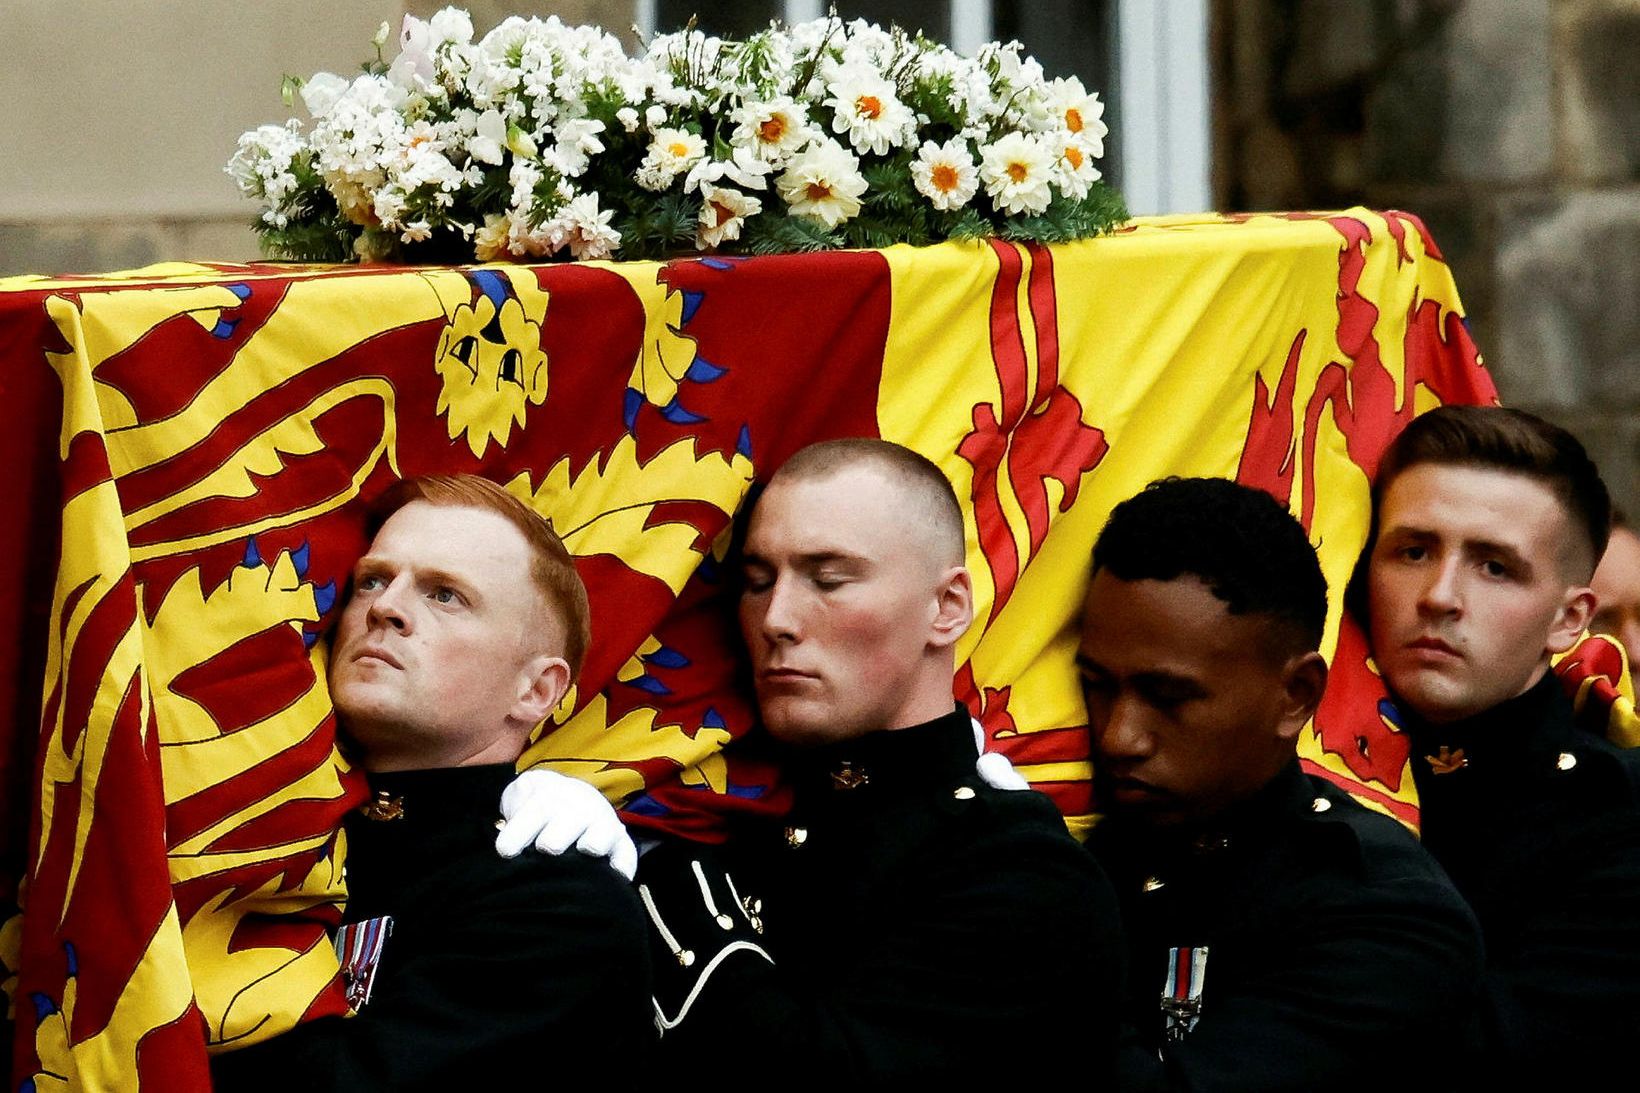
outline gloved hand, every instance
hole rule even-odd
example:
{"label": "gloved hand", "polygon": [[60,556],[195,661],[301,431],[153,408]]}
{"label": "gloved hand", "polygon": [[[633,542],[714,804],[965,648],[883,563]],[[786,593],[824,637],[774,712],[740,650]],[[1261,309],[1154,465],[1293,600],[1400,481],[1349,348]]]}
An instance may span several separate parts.
{"label": "gloved hand", "polygon": [[663,1033],[682,1023],[714,972],[736,953],[746,953],[768,963],[752,965],[767,969],[774,961],[762,944],[761,900],[751,892],[743,893],[711,847],[671,840],[649,850],[644,856],[637,891],[649,917],[657,1025]]}
{"label": "gloved hand", "polygon": [[1001,790],[1030,790],[1030,784],[1013,766],[1005,755],[984,751],[986,740],[984,730],[979,721],[970,717],[976,748],[979,753],[976,763],[976,771],[982,781],[991,788]]}
{"label": "gloved hand", "polygon": [[580,852],[608,860],[612,867],[630,881],[635,876],[638,858],[636,847],[611,805],[596,788],[587,783],[544,768],[535,768],[518,775],[502,793],[500,807],[504,822],[494,845],[499,856],[513,858],[533,843],[538,852],[560,855],[574,845]]}

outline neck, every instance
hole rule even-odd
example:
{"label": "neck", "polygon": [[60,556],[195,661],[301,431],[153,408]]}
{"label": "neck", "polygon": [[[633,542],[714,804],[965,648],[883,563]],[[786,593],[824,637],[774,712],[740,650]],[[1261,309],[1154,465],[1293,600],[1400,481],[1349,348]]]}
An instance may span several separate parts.
{"label": "neck", "polygon": [[377,773],[490,765],[516,762],[522,752],[522,741],[509,734],[478,741],[440,741],[436,742],[396,739],[390,744],[377,743],[361,750],[360,765],[367,771]]}
{"label": "neck", "polygon": [[934,665],[919,677],[908,690],[905,699],[884,725],[865,728],[860,735],[873,731],[894,731],[918,726],[950,714],[954,703],[952,680],[954,665],[945,657],[945,662]]}
{"label": "neck", "polygon": [[1425,711],[1417,709],[1399,696],[1391,692],[1391,698],[1402,712],[1410,715],[1413,720],[1428,726],[1439,727],[1450,726],[1485,718],[1494,711],[1513,702],[1539,687],[1549,674],[1549,661],[1546,655],[1523,684],[1509,697],[1485,709],[1469,711],[1453,711],[1441,710]]}

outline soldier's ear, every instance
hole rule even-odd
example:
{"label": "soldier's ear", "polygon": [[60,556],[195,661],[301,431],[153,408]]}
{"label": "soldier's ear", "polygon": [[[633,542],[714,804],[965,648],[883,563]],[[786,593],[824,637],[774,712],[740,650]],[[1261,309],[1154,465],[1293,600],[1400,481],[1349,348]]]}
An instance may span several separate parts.
{"label": "soldier's ear", "polygon": [[556,709],[570,685],[570,672],[568,664],[562,657],[543,654],[532,658],[520,673],[518,694],[513,711],[515,719],[527,723],[532,727],[546,719]]}
{"label": "soldier's ear", "polygon": [[1587,628],[1597,608],[1598,601],[1591,587],[1569,587],[1545,641],[1545,651],[1550,654],[1562,653],[1572,648]]}
{"label": "soldier's ear", "polygon": [[938,648],[948,647],[956,643],[969,629],[973,616],[973,591],[971,575],[965,566],[952,566],[944,572],[935,588],[936,610],[931,630],[931,644]]}
{"label": "soldier's ear", "polygon": [[1312,718],[1325,690],[1329,668],[1320,653],[1312,650],[1289,658],[1283,669],[1281,696],[1282,700],[1282,715],[1279,734],[1283,739],[1296,739],[1303,728]]}

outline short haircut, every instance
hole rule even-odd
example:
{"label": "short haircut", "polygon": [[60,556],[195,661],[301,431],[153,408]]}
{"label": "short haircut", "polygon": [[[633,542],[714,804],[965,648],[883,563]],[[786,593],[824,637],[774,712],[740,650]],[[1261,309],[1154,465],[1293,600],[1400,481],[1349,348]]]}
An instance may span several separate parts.
{"label": "short haircut", "polygon": [[1114,508],[1093,549],[1093,570],[1107,570],[1118,579],[1170,581],[1190,575],[1201,580],[1233,615],[1261,615],[1288,624],[1307,652],[1319,648],[1327,613],[1327,586],[1316,553],[1299,521],[1268,493],[1224,479],[1171,477],[1154,482]]}
{"label": "short haircut", "polygon": [[780,466],[771,482],[788,482],[828,478],[842,471],[860,466],[873,466],[883,471],[905,490],[906,495],[917,507],[932,531],[935,545],[945,553],[947,564],[962,565],[966,555],[963,511],[950,482],[937,465],[923,455],[897,443],[875,438],[842,438],[814,443],[801,449]]}
{"label": "short haircut", "polygon": [[572,682],[578,675],[590,643],[590,613],[587,592],[568,551],[545,517],[497,484],[477,475],[427,475],[398,481],[372,502],[367,513],[366,532],[373,537],[394,513],[412,502],[423,501],[436,506],[480,509],[501,516],[521,532],[531,551],[531,574],[546,608],[564,631],[564,657],[568,664]]}
{"label": "short haircut", "polygon": [[1612,522],[1610,496],[1597,468],[1581,443],[1568,431],[1523,411],[1494,406],[1446,405],[1414,418],[1386,450],[1379,464],[1372,491],[1374,514],[1391,483],[1405,470],[1421,464],[1457,465],[1516,473],[1538,481],[1551,491],[1589,549],[1588,575],[1604,553]]}

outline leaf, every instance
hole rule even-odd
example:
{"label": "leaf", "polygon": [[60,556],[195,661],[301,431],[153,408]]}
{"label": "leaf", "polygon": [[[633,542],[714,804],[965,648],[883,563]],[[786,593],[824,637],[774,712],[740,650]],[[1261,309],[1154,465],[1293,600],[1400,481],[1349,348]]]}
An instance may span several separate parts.
{"label": "leaf", "polygon": [[656,506],[673,501],[705,502],[722,513],[725,526],[744,499],[753,478],[753,462],[737,452],[727,457],[715,452],[699,457],[692,437],[677,441],[641,464],[637,458],[635,437],[624,434],[613,448],[572,474],[568,457],[553,464],[538,486],[532,486],[526,471],[507,484],[507,489],[548,518],[573,556],[610,555],[618,558],[632,569],[660,580],[677,594],[705,554],[696,543],[715,537],[722,527],[701,528],[694,523],[657,517]]}
{"label": "leaf", "polygon": [[656,758],[667,758],[683,768],[679,778],[687,785],[703,785],[720,794],[727,792],[727,768],[720,751],[732,736],[726,729],[701,726],[691,735],[679,724],[656,724],[658,711],[649,707],[637,707],[610,723],[607,698],[599,693],[563,724],[550,729],[521,756],[520,769],[542,764],[593,784],[617,805],[645,788],[640,774],[626,765]]}

